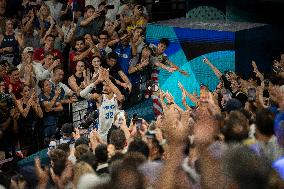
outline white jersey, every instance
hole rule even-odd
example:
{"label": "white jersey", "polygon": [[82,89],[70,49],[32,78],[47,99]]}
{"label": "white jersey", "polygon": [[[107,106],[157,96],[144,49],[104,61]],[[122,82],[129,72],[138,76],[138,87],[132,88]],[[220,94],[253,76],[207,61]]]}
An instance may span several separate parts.
{"label": "white jersey", "polygon": [[98,133],[101,137],[102,139],[106,141],[108,132],[112,125],[114,120],[114,116],[118,108],[118,105],[117,100],[115,94],[111,100],[107,99],[105,95],[103,95],[102,100],[101,106],[99,108],[99,122]]}

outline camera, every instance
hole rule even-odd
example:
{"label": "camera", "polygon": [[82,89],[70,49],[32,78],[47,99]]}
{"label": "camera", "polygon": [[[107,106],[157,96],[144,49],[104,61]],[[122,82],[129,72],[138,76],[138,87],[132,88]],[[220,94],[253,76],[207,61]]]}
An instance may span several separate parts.
{"label": "camera", "polygon": [[147,138],[155,138],[156,131],[152,130],[148,130],[145,135],[146,135]]}
{"label": "camera", "polygon": [[109,10],[112,9],[114,9],[114,5],[106,5],[105,8]]}
{"label": "camera", "polygon": [[265,79],[264,82],[264,87],[267,87],[265,88],[269,87],[269,82],[271,82],[267,79]]}
{"label": "camera", "polygon": [[137,6],[137,10],[142,11],[143,11],[143,6],[139,5]]}

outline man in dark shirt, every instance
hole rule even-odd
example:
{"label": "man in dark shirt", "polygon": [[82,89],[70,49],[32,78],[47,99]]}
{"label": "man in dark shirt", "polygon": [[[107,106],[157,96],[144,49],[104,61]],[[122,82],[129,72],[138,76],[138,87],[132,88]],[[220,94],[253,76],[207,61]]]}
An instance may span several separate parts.
{"label": "man in dark shirt", "polygon": [[120,66],[117,62],[118,57],[116,53],[112,52],[110,52],[107,57],[106,63],[104,63],[101,65],[105,68],[109,69],[110,78],[115,85],[121,90],[121,89],[128,90],[129,94],[130,93],[132,89],[132,85],[129,79],[122,70]]}

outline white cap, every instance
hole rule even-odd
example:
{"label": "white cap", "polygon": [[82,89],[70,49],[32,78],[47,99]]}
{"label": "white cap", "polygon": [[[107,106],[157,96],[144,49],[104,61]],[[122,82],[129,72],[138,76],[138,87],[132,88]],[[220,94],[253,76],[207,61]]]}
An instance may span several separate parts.
{"label": "white cap", "polygon": [[33,47],[27,47],[23,50],[23,54],[24,53],[34,52],[34,51]]}

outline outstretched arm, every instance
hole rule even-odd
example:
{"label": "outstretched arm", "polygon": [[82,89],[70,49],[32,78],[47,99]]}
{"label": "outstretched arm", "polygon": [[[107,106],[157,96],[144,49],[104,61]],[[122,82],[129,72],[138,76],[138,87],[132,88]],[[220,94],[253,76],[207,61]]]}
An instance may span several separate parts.
{"label": "outstretched arm", "polygon": [[203,62],[209,66],[217,77],[220,79],[222,75],[221,71],[216,68],[209,60],[210,59],[208,59],[204,56]]}
{"label": "outstretched arm", "polygon": [[255,61],[252,61],[253,71],[260,80],[263,81],[264,79],[264,77],[258,69],[257,65],[256,65]]}
{"label": "outstretched arm", "polygon": [[184,70],[180,69],[177,65],[172,62],[168,60],[167,59],[167,64],[169,64],[171,68],[175,68],[176,70],[177,71],[181,73],[182,75],[189,76],[188,72],[187,72]]}
{"label": "outstretched arm", "polygon": [[189,93],[179,81],[178,84],[178,85],[181,90],[182,90],[183,98],[186,98],[186,96],[195,104],[197,104],[199,100],[195,95]]}

